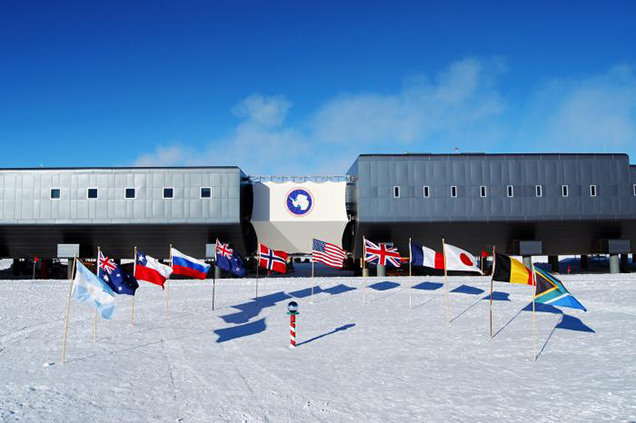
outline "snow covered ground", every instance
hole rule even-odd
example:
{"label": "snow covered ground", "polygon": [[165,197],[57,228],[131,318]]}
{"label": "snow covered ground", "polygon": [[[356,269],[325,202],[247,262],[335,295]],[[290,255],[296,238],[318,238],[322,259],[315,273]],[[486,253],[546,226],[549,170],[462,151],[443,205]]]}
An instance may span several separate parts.
{"label": "snow covered ground", "polygon": [[[107,422],[314,421],[430,421],[505,422],[528,421],[636,421],[636,275],[563,275],[565,285],[590,311],[545,309],[536,314],[539,358],[532,362],[531,312],[523,310],[531,296],[529,287],[495,283],[495,339],[488,338],[488,277],[450,277],[451,323],[446,324],[442,279],[434,277],[404,278],[367,278],[366,304],[363,304],[363,278],[313,278],[259,279],[259,300],[254,302],[255,280],[217,280],[216,310],[211,310],[211,282],[171,281],[170,312],[166,316],[165,295],[157,286],[143,285],[137,293],[134,327],[130,323],[130,297],[119,297],[114,321],[98,321],[98,342],[92,342],[93,309],[72,302],[67,363],[61,364],[61,341],[68,284],[64,281],[0,281],[0,421]],[[294,298],[300,305],[297,349],[290,349],[286,304]],[[414,283],[412,306],[409,310],[409,284]],[[312,299],[310,286],[320,286]]]}

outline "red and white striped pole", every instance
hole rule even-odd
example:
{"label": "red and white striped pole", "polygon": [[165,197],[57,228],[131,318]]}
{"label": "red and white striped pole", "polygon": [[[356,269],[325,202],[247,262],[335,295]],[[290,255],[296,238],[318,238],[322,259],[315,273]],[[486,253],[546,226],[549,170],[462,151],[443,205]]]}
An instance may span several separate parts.
{"label": "red and white striped pole", "polygon": [[295,301],[291,301],[287,306],[288,310],[287,314],[290,316],[290,348],[296,347],[296,315],[298,315],[298,305]]}

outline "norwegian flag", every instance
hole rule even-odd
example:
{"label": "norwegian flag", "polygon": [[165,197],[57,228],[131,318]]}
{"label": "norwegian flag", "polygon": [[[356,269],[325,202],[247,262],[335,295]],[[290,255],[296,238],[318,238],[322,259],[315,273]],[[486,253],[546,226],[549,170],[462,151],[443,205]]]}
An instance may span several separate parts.
{"label": "norwegian flag", "polygon": [[271,249],[263,244],[259,243],[258,257],[259,259],[259,266],[269,270],[272,270],[281,273],[286,273],[286,263],[288,258],[288,254],[283,251],[279,251]]}
{"label": "norwegian flag", "polygon": [[389,247],[384,243],[375,244],[365,239],[365,262],[387,266],[385,265],[389,264],[395,267],[400,267],[402,259],[396,247]]}

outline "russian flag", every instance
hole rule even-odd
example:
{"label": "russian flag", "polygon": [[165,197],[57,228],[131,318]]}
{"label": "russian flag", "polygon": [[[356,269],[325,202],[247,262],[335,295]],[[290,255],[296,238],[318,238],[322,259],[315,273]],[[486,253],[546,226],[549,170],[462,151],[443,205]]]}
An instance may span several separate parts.
{"label": "russian flag", "polygon": [[173,274],[177,274],[187,276],[198,279],[206,279],[210,266],[210,265],[202,261],[186,255],[174,248],[172,248],[171,250]]}

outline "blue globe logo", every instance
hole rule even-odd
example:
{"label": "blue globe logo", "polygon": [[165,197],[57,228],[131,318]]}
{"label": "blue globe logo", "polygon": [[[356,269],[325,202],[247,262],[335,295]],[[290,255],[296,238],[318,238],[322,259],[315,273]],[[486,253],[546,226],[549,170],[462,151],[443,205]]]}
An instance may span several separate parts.
{"label": "blue globe logo", "polygon": [[303,216],[307,214],[312,210],[313,204],[313,197],[309,191],[303,188],[297,188],[290,191],[287,195],[286,200],[286,204],[287,208],[293,215],[298,216]]}

